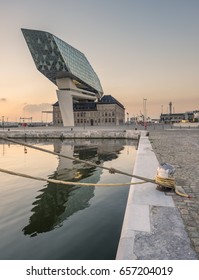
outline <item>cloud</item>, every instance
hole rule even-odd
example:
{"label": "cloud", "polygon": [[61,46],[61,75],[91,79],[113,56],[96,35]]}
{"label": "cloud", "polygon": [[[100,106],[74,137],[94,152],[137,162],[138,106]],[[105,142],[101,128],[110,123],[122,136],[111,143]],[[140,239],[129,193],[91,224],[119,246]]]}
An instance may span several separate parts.
{"label": "cloud", "polygon": [[52,104],[48,103],[42,103],[40,104],[26,104],[23,108],[24,111],[31,113],[35,113],[40,112],[46,110],[52,110]]}
{"label": "cloud", "polygon": [[5,98],[0,98],[0,102],[4,102],[8,100]]}

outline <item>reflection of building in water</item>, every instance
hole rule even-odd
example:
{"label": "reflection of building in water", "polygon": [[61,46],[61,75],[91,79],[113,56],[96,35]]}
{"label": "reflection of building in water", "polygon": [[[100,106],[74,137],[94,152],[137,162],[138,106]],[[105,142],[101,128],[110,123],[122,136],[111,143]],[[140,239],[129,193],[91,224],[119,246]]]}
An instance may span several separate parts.
{"label": "reflection of building in water", "polygon": [[[97,183],[100,179],[102,169],[91,166],[87,164],[81,163],[60,157],[57,169],[50,177],[52,179],[71,181],[78,181],[76,186],[69,185],[68,187],[61,184],[56,184],[48,183],[40,195],[36,197],[36,200],[33,204],[34,206],[32,210],[33,214],[30,218],[29,223],[23,230],[25,235],[27,234],[33,236],[37,235],[39,233],[46,232],[62,225],[63,221],[65,220],[75,213],[88,207],[90,199],[94,196],[94,187],[78,187],[78,182],[84,182]],[[60,145],[61,142],[55,142],[54,146],[54,150],[63,154],[82,159],[102,163],[105,161],[117,158],[118,154],[123,147],[116,139],[115,144],[109,141],[102,141],[100,145],[96,140],[87,142],[87,145],[83,145],[79,142],[69,145],[65,142]]]}
{"label": "reflection of building in water", "polygon": [[[78,158],[82,160],[90,160],[97,164],[102,163],[105,161],[111,160],[117,158],[118,156],[117,154],[122,150],[126,140],[110,139],[105,139],[101,141],[95,139],[87,140],[77,140],[70,144],[72,145],[64,144],[68,142],[55,142],[54,147],[55,152],[69,156]],[[82,163],[61,157],[60,156],[57,171],[58,177],[60,180],[65,179],[66,181],[66,176],[68,176],[67,180],[71,180],[71,178],[79,180],[85,176],[83,171],[92,166]]]}
{"label": "reflection of building in water", "polygon": [[60,184],[55,184],[49,183],[45,189],[43,189],[42,194],[39,195],[34,203],[34,207],[32,210],[33,214],[30,218],[29,223],[23,230],[25,235],[29,235],[34,236],[39,233],[46,232],[50,231],[57,227],[61,226],[63,221],[69,217],[76,212],[89,207],[89,201],[94,195],[94,188],[92,187],[79,188],[72,186],[64,186]]}

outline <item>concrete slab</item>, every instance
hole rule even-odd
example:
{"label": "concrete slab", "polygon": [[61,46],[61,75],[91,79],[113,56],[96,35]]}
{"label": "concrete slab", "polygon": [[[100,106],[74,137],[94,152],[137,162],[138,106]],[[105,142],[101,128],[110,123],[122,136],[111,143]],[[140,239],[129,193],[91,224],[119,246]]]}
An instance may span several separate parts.
{"label": "concrete slab", "polygon": [[[147,178],[154,179],[156,175],[158,164],[159,164],[150,144],[148,137],[142,134],[139,145],[136,161],[134,166],[134,170],[133,174],[136,175],[143,176]],[[160,192],[156,190],[156,185],[151,183],[147,183],[145,184],[141,184],[136,187],[132,201],[135,204],[151,205],[168,206],[174,207],[174,203],[171,197],[167,196],[165,196],[165,194]],[[136,178],[132,178],[132,182],[139,182]]]}
{"label": "concrete slab", "polygon": [[133,260],[137,259],[136,255],[133,253],[134,241],[134,236],[135,232],[132,232],[131,237],[129,237],[121,238],[117,254],[117,259],[120,260]]}
{"label": "concrete slab", "polygon": [[144,232],[138,232],[134,233],[134,246],[133,251],[137,259],[144,260],[149,260],[153,259],[155,260],[159,259],[172,260],[181,260],[185,259],[187,260],[194,259],[198,259],[195,253],[190,246],[190,242],[188,236],[186,232],[179,213],[177,209],[173,207],[163,207],[151,206],[150,212],[151,218],[151,227],[152,229],[150,233]]}
{"label": "concrete slab", "polygon": [[[129,237],[129,231],[130,233],[133,231],[141,231],[150,232],[150,225],[149,210],[149,206],[145,205],[140,205],[133,204],[126,206],[128,207],[127,211],[126,220],[126,225],[128,225],[128,227],[123,226],[123,234],[122,232],[123,237]],[[139,219],[136,218],[139,217]],[[129,230],[130,228],[130,232]]]}
{"label": "concrete slab", "polygon": [[136,191],[133,198],[133,203],[143,205],[150,205],[163,206],[174,207],[174,203],[172,198],[171,196],[167,196],[156,189],[156,185],[155,184],[147,183],[146,184],[140,185],[139,188],[136,188]]}

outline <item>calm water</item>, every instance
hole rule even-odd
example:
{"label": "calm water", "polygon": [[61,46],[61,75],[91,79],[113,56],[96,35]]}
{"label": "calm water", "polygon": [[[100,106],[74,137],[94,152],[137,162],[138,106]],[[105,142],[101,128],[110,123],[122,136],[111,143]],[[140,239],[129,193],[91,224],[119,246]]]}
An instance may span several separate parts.
{"label": "calm water", "polygon": [[[88,187],[70,186],[42,182],[4,174],[0,172],[0,259],[98,259],[115,259],[128,193],[129,187]],[[131,178],[123,175],[114,175],[105,170],[62,158],[32,149],[25,150],[23,146],[0,142],[0,166],[5,169],[41,177],[72,181],[100,183],[119,183],[130,182]],[[43,142],[30,142],[35,145],[52,151],[103,164],[104,166],[117,168],[132,174],[136,151],[136,142],[123,140],[94,140],[56,141],[52,140]]]}

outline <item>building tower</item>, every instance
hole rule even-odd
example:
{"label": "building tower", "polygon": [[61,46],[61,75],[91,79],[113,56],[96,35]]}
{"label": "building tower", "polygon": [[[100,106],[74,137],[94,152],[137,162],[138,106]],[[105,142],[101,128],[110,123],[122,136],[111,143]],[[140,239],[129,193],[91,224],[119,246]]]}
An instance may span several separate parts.
{"label": "building tower", "polygon": [[57,94],[63,122],[63,126],[74,126],[73,101],[78,102],[82,100],[87,101],[91,101],[100,100],[103,95],[103,90],[101,86],[99,78],[83,53],[68,44],[52,34],[42,31],[26,29],[21,29],[36,66],[39,71],[58,87]]}
{"label": "building tower", "polygon": [[172,114],[172,102],[170,102],[169,105],[169,114]]}

